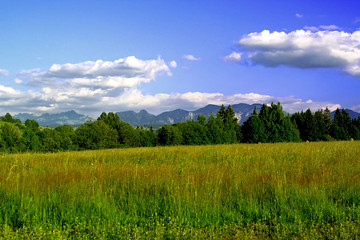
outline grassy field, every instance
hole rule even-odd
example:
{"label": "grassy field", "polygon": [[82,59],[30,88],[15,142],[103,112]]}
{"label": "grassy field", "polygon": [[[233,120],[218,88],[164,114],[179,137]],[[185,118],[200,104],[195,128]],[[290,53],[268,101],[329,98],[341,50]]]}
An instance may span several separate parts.
{"label": "grassy field", "polygon": [[291,238],[306,239],[312,238],[347,239],[360,238],[360,141],[347,142],[258,144],[141,148],[43,154],[22,154],[0,155],[0,238],[25,239],[138,239],[142,238],[173,239],[259,239],[274,238],[287,239]]}

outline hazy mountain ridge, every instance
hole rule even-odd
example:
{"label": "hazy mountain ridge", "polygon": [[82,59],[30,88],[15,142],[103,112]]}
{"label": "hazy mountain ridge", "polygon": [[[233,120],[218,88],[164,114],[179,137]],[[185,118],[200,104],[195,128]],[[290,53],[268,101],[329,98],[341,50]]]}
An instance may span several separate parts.
{"label": "hazy mountain ridge", "polygon": [[72,110],[72,111],[50,114],[52,113],[46,113],[39,115],[32,114],[26,113],[22,113],[12,116],[16,119],[20,119],[23,123],[28,119],[34,120],[38,122],[40,126],[44,126],[53,127],[65,125],[75,126],[79,126],[86,122],[90,120],[94,120],[94,119],[86,115],[76,113],[76,112]]}
{"label": "hazy mountain ridge", "polygon": [[[358,117],[359,115],[360,114],[352,110],[348,109],[345,110],[347,110],[349,114],[351,119],[359,118]],[[335,115],[335,111],[331,112],[332,119],[333,119]]]}
{"label": "hazy mountain ridge", "polygon": [[[179,122],[183,122],[189,120],[196,120],[199,114],[209,117],[212,113],[215,117],[217,112],[221,106],[209,104],[209,105],[194,111],[189,111],[181,109],[178,109],[171,111],[164,112],[158,115],[151,114],[144,110],[142,110],[138,113],[133,111],[117,112],[117,113],[122,121],[127,122],[134,126],[141,125],[147,126],[151,125],[155,126],[159,126],[167,124],[173,124]],[[240,124],[247,120],[252,113],[255,107],[259,110],[263,104],[254,104],[250,105],[241,103],[242,104],[236,104],[232,106],[238,119]]]}
{"label": "hazy mountain ridge", "polygon": [[[210,104],[194,111],[190,111],[179,109],[164,112],[158,115],[151,114],[145,110],[141,110],[140,112],[130,111],[117,112],[121,120],[129,123],[133,126],[149,126],[151,125],[156,128],[166,124],[172,124],[189,120],[196,120],[199,114],[209,117],[211,113],[215,116],[220,107],[221,106]],[[20,119],[23,123],[28,119],[32,119],[38,122],[40,126],[45,126],[54,127],[64,125],[79,126],[88,121],[93,120],[97,120],[92,117],[77,113],[74,111],[65,112],[52,114],[53,113],[47,113],[39,115],[26,113],[22,113],[12,116],[16,119]],[[258,112],[260,111],[262,104],[252,104],[252,105],[241,103],[232,105],[236,116],[239,119],[239,123],[242,124],[250,117],[255,107],[256,107]],[[349,109],[345,109],[348,111],[351,118],[357,118],[360,114]],[[334,118],[335,110],[331,113]]]}

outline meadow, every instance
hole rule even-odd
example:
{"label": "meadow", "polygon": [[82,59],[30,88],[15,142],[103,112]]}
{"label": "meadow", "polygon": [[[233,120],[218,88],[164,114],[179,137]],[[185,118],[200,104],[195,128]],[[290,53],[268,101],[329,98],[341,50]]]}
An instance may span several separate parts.
{"label": "meadow", "polygon": [[353,239],[360,238],[360,141],[327,142],[188,146],[119,149],[38,154],[33,153],[0,155],[0,238],[21,239],[177,239],[265,239],[269,238],[284,239]]}

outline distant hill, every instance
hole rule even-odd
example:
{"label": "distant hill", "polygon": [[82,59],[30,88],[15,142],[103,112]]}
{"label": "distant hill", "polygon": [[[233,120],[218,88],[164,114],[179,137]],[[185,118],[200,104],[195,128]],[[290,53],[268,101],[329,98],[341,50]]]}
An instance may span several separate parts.
{"label": "distant hill", "polygon": [[[155,128],[167,124],[171,124],[179,122],[183,122],[189,120],[196,120],[199,114],[209,117],[212,113],[215,117],[217,112],[220,108],[220,106],[210,104],[204,107],[194,111],[189,111],[181,109],[170,111],[164,112],[158,115],[151,114],[144,110],[142,110],[138,113],[131,111],[117,112],[117,113],[122,121],[127,122],[134,126],[140,125],[147,126],[153,125]],[[256,106],[259,112],[262,104],[251,104],[253,105],[245,104],[236,104],[232,106],[238,119],[240,124],[247,120],[252,113]]]}
{"label": "distant hill", "polygon": [[[345,109],[347,110],[349,114],[351,119],[355,119],[358,118],[359,114],[359,113],[356,112],[349,109]],[[336,111],[332,111],[334,112],[331,112],[332,119],[333,119]]]}
{"label": "distant hill", "polygon": [[20,119],[23,123],[28,119],[34,120],[38,122],[40,126],[56,127],[59,126],[65,125],[69,125],[74,127],[79,126],[86,122],[87,121],[92,120],[94,119],[90,117],[82,114],[79,114],[74,111],[69,111],[67,112],[57,113],[53,114],[47,113],[39,115],[37,115],[26,113],[21,113],[13,116],[13,118],[18,119]]}

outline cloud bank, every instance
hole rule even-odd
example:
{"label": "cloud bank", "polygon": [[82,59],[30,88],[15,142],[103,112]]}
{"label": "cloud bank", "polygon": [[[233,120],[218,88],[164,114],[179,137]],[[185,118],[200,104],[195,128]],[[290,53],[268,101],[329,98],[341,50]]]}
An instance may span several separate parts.
{"label": "cloud bank", "polygon": [[[334,110],[341,105],[328,102],[317,102],[295,98],[291,96],[281,97],[251,93],[242,93],[230,95],[226,95],[219,93],[208,93],[200,92],[144,94],[140,87],[142,83],[148,83],[154,80],[160,74],[171,76],[171,71],[163,59],[142,60],[133,56],[113,61],[88,61],[80,63],[53,64],[48,70],[33,69],[20,71],[14,82],[26,90],[18,90],[12,87],[0,85],[0,98],[2,103],[0,107],[0,116],[8,112],[14,114],[22,112],[34,113],[51,112],[60,112],[74,110],[86,114],[97,116],[102,112],[132,110],[138,111],[144,109],[155,114],[179,108],[194,110],[209,104],[229,104],[246,103],[250,104],[259,103],[281,102],[285,111],[294,112],[309,108],[316,110],[327,107]],[[229,58],[237,60],[242,58],[234,52]],[[175,67],[175,62],[169,62],[170,66]]]}
{"label": "cloud bank", "polygon": [[245,36],[237,42],[237,45],[243,49],[247,53],[247,57],[255,64],[259,64],[268,67],[275,67],[283,65],[295,68],[307,69],[310,68],[340,68],[344,72],[360,78],[360,31],[356,31],[352,33],[341,31],[329,31],[338,27],[334,25],[328,26],[320,26],[321,29],[328,29],[324,31],[317,31],[318,28],[307,26],[308,30],[298,30],[287,33],[283,32],[271,32],[267,30],[251,33]]}

